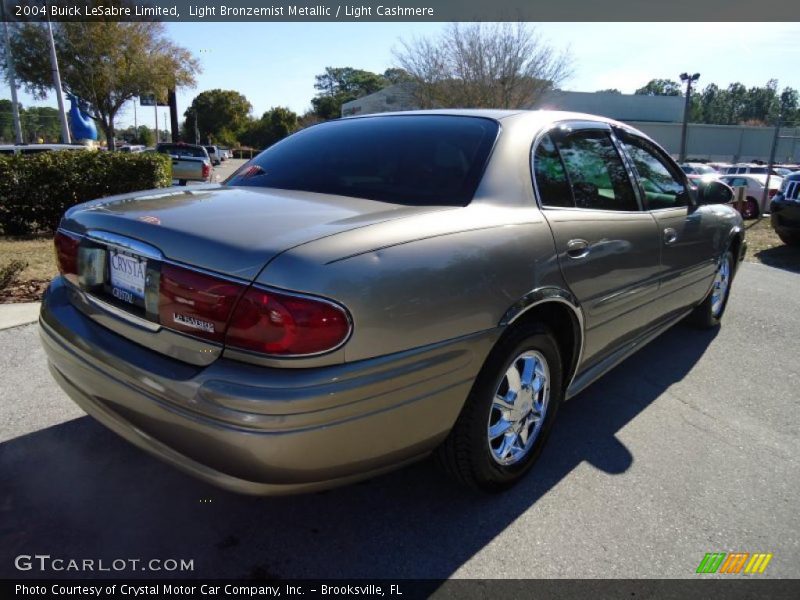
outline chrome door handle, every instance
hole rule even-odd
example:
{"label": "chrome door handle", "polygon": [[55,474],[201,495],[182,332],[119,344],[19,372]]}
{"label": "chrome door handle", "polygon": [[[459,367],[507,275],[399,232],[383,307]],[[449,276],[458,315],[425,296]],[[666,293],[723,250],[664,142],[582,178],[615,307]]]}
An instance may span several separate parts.
{"label": "chrome door handle", "polygon": [[567,254],[570,258],[577,259],[582,258],[588,255],[590,250],[588,241],[581,239],[572,239],[567,244]]}
{"label": "chrome door handle", "polygon": [[677,233],[675,229],[671,228],[665,228],[663,232],[664,236],[664,243],[667,245],[674,243],[677,239]]}

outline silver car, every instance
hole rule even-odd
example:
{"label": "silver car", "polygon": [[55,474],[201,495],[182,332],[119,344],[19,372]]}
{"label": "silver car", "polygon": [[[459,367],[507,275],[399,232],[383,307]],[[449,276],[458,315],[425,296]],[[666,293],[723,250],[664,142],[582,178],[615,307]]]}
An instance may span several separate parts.
{"label": "silver car", "polygon": [[64,215],[55,242],[61,274],[52,283],[41,306],[41,334],[54,378],[83,409],[129,441],[189,473],[229,490],[258,494],[297,493],[366,478],[434,454],[456,479],[475,488],[497,492],[520,480],[540,454],[561,403],[687,315],[699,326],[716,327],[724,312],[732,280],[746,247],[741,216],[728,205],[732,190],[716,181],[690,188],[682,171],[657,144],[626,124],[574,112],[465,110],[414,112],[341,119],[302,130],[258,155],[223,183],[118,196],[75,206]]}

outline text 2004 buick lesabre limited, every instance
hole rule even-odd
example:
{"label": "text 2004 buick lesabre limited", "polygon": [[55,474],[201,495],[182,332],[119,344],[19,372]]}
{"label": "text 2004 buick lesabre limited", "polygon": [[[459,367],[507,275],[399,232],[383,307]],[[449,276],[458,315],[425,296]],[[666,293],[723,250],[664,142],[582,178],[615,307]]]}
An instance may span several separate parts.
{"label": "text 2004 buick lesabre limited", "polygon": [[716,181],[691,190],[681,170],[655,143],[627,125],[588,115],[541,111],[435,111],[353,118],[321,124],[295,134],[259,155],[222,185],[153,191],[74,206],[63,218],[55,241],[61,274],[52,282],[41,309],[41,330],[54,378],[83,409],[131,442],[194,475],[234,491],[268,494],[295,492],[336,485],[402,465],[436,451],[445,467],[464,483],[487,490],[503,489],[520,478],[538,457],[561,403],[688,313],[703,326],[716,326],[724,310],[732,279],[745,248],[741,217],[727,205],[731,190]]}

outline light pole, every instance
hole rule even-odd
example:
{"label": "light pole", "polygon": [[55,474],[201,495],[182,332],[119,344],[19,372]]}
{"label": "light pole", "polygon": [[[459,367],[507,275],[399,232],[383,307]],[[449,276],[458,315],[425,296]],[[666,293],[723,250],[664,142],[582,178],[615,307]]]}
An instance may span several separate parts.
{"label": "light pole", "polygon": [[700,76],[700,73],[689,74],[685,72],[680,74],[680,80],[686,83],[687,88],[686,91],[684,112],[681,137],[680,155],[679,162],[684,163],[686,160],[686,152],[687,130],[690,109],[691,99],[692,84],[698,80]]}

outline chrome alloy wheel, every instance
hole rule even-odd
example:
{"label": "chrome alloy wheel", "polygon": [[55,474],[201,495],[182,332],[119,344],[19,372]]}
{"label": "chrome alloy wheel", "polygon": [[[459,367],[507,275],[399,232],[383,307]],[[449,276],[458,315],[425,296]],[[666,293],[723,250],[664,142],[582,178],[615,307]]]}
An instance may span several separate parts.
{"label": "chrome alloy wheel", "polygon": [[489,416],[487,431],[489,449],[495,461],[501,465],[508,466],[519,462],[529,453],[544,423],[550,395],[550,374],[547,360],[539,351],[530,350],[522,353],[511,363],[496,389]]}
{"label": "chrome alloy wheel", "polygon": [[719,317],[722,311],[730,283],[730,274],[731,270],[730,261],[727,253],[723,258],[718,269],[713,283],[712,290],[711,311],[714,318]]}

